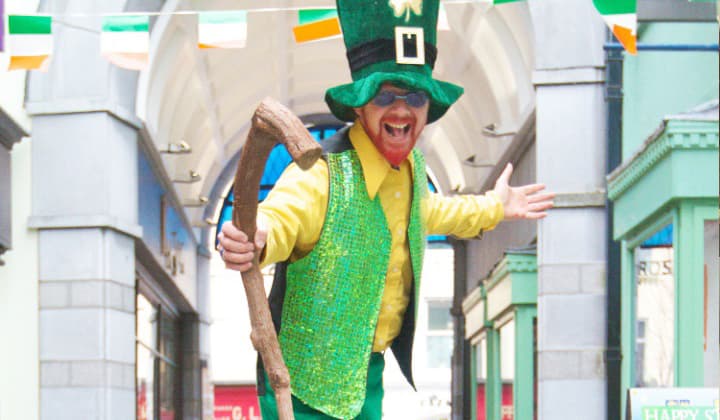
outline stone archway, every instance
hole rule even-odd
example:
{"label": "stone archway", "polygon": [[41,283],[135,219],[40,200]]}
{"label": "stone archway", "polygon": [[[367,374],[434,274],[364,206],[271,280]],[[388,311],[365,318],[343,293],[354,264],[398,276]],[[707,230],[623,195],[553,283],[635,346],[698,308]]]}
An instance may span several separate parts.
{"label": "stone archway", "polygon": [[[207,207],[188,207],[185,212],[193,225],[200,228],[201,246],[206,247],[211,241],[211,227],[205,222],[227,185],[227,174],[232,172],[233,158],[244,142],[253,106],[265,95],[277,96],[299,114],[327,112],[322,97],[326,88],[349,80],[343,45],[339,39],[298,46],[288,34],[296,15],[289,13],[254,13],[249,19],[248,46],[241,51],[199,51],[193,46],[194,22],[190,17],[161,17],[153,34],[153,66],[140,77],[138,110],[145,121],[149,138],[159,146],[183,139],[190,145],[193,153],[163,157],[162,164],[170,178],[180,178],[192,170],[200,175],[201,182],[178,185],[177,192],[180,201],[189,202],[208,197]],[[458,4],[448,11],[451,26],[456,30],[439,34],[440,55],[436,71],[437,77],[465,85],[467,93],[446,117],[427,131],[421,146],[443,192],[479,192],[488,181],[498,161],[507,159],[508,151],[532,140],[532,130],[524,129],[534,121],[535,97],[532,81],[534,62],[532,23],[526,2],[493,9],[479,4]],[[200,257],[198,268],[199,285],[208,285],[207,259]],[[168,1],[163,11],[171,12],[179,8],[180,1]],[[204,3],[207,9],[224,7],[222,1]],[[332,7],[333,1],[323,0],[322,4]],[[282,2],[273,2],[265,6],[279,6]],[[485,127],[496,127],[486,134]]]}

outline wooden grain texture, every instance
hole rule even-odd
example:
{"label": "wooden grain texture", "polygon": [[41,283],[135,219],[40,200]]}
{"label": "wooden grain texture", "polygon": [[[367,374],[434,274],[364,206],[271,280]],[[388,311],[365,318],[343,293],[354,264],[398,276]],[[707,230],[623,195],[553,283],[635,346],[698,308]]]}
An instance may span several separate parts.
{"label": "wooden grain texture", "polygon": [[[284,106],[269,97],[260,103],[253,116],[251,128],[240,158],[235,178],[234,187],[233,224],[247,234],[249,241],[253,243],[255,238],[259,187],[268,157],[273,147],[278,143],[284,144],[294,161],[303,169],[309,169],[323,151],[297,116]],[[242,279],[247,297],[252,328],[251,337],[254,348],[259,352],[276,397],[278,412],[280,420],[294,419],[292,408],[290,380],[287,368],[283,360],[276,332],[272,320],[263,279],[258,262],[258,252],[256,252],[251,269],[242,273]]]}

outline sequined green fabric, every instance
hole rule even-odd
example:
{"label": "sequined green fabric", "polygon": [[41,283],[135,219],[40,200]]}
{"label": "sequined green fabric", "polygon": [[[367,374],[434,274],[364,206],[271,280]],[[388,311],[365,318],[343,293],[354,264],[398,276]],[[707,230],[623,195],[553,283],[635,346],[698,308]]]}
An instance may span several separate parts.
{"label": "sequined green fabric", "polygon": [[423,154],[414,148],[413,153],[414,164],[413,177],[413,198],[408,229],[408,239],[410,251],[413,274],[415,301],[415,318],[417,315],[421,275],[422,271],[426,241],[426,229],[423,221],[426,219],[422,213],[423,209],[422,204],[427,193],[426,170]]}
{"label": "sequined green fabric", "polygon": [[[321,236],[314,248],[306,257],[289,265],[287,273],[287,287],[282,315],[282,326],[279,338],[286,364],[290,373],[292,394],[315,409],[340,419],[351,419],[358,415],[364,402],[368,363],[383,292],[390,251],[391,237],[378,194],[373,201],[369,199],[360,162],[354,149],[327,156],[330,179],[328,208]],[[414,195],[409,231],[413,270],[417,280],[420,273],[424,243],[420,199],[426,188],[424,164],[420,155],[416,152],[415,179]]]}

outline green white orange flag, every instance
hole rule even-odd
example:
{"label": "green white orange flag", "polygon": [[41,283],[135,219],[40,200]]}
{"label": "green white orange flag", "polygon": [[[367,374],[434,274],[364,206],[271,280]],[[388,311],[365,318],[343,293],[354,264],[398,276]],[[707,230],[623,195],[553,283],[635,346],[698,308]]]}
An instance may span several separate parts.
{"label": "green white orange flag", "polygon": [[636,36],[637,32],[637,12],[636,0],[593,0],[594,5],[615,36],[627,52],[634,55],[637,54]]}
{"label": "green white orange flag", "polygon": [[10,55],[9,70],[47,70],[53,49],[52,26],[52,18],[49,16],[40,16],[10,15],[8,18],[8,51]]}
{"label": "green white orange flag", "polygon": [[117,15],[103,17],[101,39],[101,54],[114,64],[122,68],[133,70],[141,70],[147,66],[149,51],[149,17],[145,15]]}
{"label": "green white orange flag", "polygon": [[247,34],[247,11],[223,11],[221,12],[203,12],[198,15],[198,48],[244,48],[246,44]]}
{"label": "green white orange flag", "polygon": [[327,38],[342,34],[336,9],[307,9],[305,10],[300,10],[298,14],[299,18],[299,25],[294,27],[293,31],[296,43],[300,43]]}

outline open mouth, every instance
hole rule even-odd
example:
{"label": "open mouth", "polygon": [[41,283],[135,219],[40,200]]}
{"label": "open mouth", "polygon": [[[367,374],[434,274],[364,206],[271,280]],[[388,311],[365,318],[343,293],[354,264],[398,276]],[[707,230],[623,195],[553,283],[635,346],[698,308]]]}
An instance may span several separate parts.
{"label": "open mouth", "polygon": [[410,128],[410,124],[403,124],[383,123],[383,126],[386,132],[392,137],[400,137],[405,135],[409,132]]}

